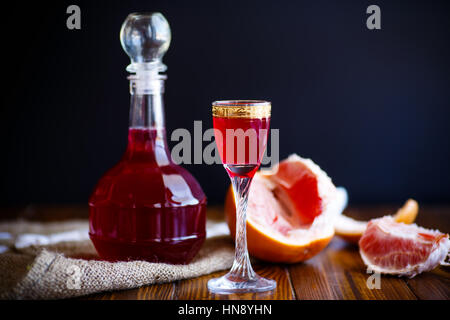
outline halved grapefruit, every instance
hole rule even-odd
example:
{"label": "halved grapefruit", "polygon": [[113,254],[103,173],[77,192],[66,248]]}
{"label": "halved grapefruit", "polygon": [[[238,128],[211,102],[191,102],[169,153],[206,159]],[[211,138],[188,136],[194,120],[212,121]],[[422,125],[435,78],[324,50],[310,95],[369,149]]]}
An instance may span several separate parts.
{"label": "halved grapefruit", "polygon": [[[336,220],[335,227],[336,236],[337,235],[349,242],[357,243],[366,229],[368,222],[366,221],[359,221],[344,215],[340,215]],[[406,224],[410,224],[414,222],[417,216],[419,209],[418,203],[412,199],[408,199],[405,203],[396,213],[393,217],[396,222],[402,222]]]}
{"label": "halved grapefruit", "polygon": [[415,224],[408,224],[396,222],[394,218],[390,216],[385,217],[376,219],[370,221],[359,242],[361,256],[365,264],[370,267],[373,271],[381,273],[413,277],[422,272],[431,270],[440,264],[444,264],[450,249],[450,242],[448,234],[444,234],[436,230],[431,230],[420,227]]}
{"label": "halved grapefruit", "polygon": [[[334,235],[334,220],[343,210],[346,204],[347,196],[345,189],[336,188],[326,173],[310,160],[302,158],[296,155],[292,155],[270,170],[256,173],[250,189],[247,212],[247,238],[249,254],[262,260],[273,262],[293,263],[309,259],[325,248]],[[230,186],[225,201],[225,212],[231,235],[235,236],[236,209],[235,200],[232,188]]]}

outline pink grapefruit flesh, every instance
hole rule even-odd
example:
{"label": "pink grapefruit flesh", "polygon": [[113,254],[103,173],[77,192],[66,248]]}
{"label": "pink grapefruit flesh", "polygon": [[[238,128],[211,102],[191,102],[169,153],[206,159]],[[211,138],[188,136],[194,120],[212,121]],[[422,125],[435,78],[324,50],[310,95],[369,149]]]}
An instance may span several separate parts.
{"label": "pink grapefruit flesh", "polygon": [[[258,172],[255,176],[250,189],[247,211],[247,235],[248,249],[250,254],[260,259],[273,262],[293,263],[309,259],[325,248],[334,235],[334,218],[342,212],[346,199],[346,195],[336,189],[331,180],[322,170],[309,159],[304,159],[296,155],[292,155],[269,171]],[[225,211],[231,234],[234,238],[235,231],[236,214],[234,194],[230,188],[225,201]]]}
{"label": "pink grapefruit flesh", "polygon": [[422,272],[431,270],[440,264],[444,263],[450,249],[450,244],[449,235],[440,232],[436,230],[431,230],[420,227],[415,224],[408,225],[403,223],[396,222],[392,216],[387,216],[382,218],[371,220],[359,241],[360,253],[365,264],[373,270],[380,273],[390,274],[413,277]]}

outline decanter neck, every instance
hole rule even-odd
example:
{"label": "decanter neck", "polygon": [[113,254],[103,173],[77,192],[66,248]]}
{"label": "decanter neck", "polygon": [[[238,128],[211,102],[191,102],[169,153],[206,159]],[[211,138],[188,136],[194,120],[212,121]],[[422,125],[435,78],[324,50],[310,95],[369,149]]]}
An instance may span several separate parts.
{"label": "decanter neck", "polygon": [[[133,161],[156,162],[161,166],[170,164],[170,159],[165,130],[163,98],[164,84],[162,79],[149,79],[135,78],[135,76],[130,76],[130,88],[131,98],[128,141],[127,151],[124,158]],[[142,81],[150,81],[144,83]]]}
{"label": "decanter neck", "polygon": [[130,92],[131,96],[130,111],[129,128],[165,129],[164,110],[163,100],[164,84],[164,79],[139,79],[134,76],[130,76]]}

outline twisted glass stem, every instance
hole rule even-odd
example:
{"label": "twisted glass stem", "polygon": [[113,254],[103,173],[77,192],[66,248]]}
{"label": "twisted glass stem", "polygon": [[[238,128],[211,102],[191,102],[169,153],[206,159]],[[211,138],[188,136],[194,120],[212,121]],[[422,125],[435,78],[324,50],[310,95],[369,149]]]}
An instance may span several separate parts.
{"label": "twisted glass stem", "polygon": [[235,257],[233,265],[228,275],[234,281],[248,281],[256,278],[256,274],[253,270],[250,261],[247,248],[246,223],[246,215],[249,191],[252,180],[253,179],[248,177],[244,178],[233,176],[235,177],[230,177],[234,191],[236,207],[236,224],[235,247]]}

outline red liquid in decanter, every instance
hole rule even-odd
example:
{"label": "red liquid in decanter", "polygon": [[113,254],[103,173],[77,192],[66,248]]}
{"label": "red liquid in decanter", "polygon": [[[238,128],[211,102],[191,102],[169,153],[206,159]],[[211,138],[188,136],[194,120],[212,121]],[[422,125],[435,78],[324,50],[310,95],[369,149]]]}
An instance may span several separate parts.
{"label": "red liquid in decanter", "polygon": [[206,198],[200,186],[193,176],[183,168],[173,163],[166,146],[165,129],[137,128],[130,128],[127,149],[121,161],[104,175],[98,183],[89,201],[90,213],[90,237],[102,259],[111,261],[140,260],[178,264],[185,264],[191,261],[199,250],[206,236]]}

